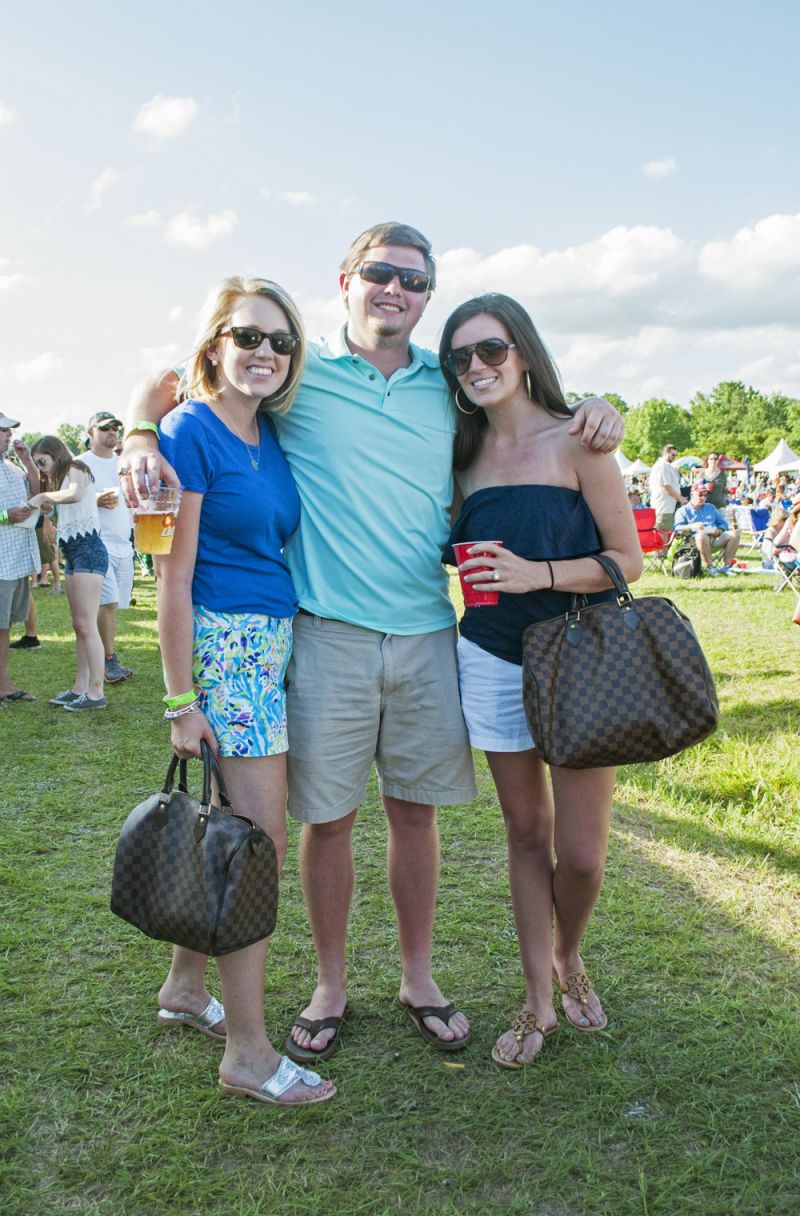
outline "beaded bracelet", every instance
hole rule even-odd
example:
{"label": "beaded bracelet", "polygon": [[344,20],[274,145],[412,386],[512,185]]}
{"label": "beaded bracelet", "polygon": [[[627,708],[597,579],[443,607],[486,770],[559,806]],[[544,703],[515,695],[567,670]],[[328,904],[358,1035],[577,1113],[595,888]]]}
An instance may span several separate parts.
{"label": "beaded bracelet", "polygon": [[192,689],[185,693],[174,696],[165,695],[162,699],[164,704],[171,710],[188,704],[196,699],[197,695],[196,690]]}
{"label": "beaded bracelet", "polygon": [[171,721],[191,713],[200,712],[200,708],[196,699],[192,703],[173,710],[169,709],[165,710],[163,716],[166,721]]}

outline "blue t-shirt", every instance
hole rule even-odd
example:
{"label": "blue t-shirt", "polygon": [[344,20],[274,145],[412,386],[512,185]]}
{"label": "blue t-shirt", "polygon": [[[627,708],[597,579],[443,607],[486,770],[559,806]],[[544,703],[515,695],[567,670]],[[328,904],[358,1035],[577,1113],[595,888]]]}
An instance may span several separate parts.
{"label": "blue t-shirt", "polygon": [[192,594],[193,603],[220,612],[255,612],[277,617],[291,617],[298,608],[291,577],[281,551],[298,524],[300,513],[299,499],[292,475],[276,439],[272,418],[262,412],[258,416],[260,436],[259,469],[253,469],[246,443],[228,429],[205,403],[187,400],[165,416],[160,425],[161,449],[176,471],[185,490],[203,494]]}
{"label": "blue t-shirt", "polygon": [[309,343],[303,379],[290,411],[276,418],[276,428],[303,500],[301,524],[286,551],[301,606],[313,613],[381,632],[414,636],[449,627],[455,618],[440,558],[449,531],[448,508],[452,498],[452,446],[456,420],[435,354],[411,345],[409,366],[397,370],[387,381],[373,365],[349,350],[342,330],[323,344]]}

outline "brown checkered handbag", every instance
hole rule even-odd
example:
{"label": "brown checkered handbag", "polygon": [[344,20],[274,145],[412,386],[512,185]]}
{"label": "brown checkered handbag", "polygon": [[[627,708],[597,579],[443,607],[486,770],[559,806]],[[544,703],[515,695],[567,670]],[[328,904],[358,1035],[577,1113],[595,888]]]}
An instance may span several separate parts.
{"label": "brown checkered handbag", "polygon": [[561,616],[529,625],[523,636],[523,698],[528,724],[537,748],[547,764],[576,769],[654,761],[670,756],[704,739],[716,729],[719,714],[716,691],[709,668],[690,621],[669,599],[658,597],[633,598],[618,564],[604,554],[593,555],[613,579],[616,599],[587,605],[584,597],[574,596],[570,610]]}
{"label": "brown checkered handbag", "polygon": [[[225,955],[272,935],[277,917],[279,875],[275,845],[254,822],[233,813],[216,760],[207,745],[202,742],[203,786],[201,802],[187,792],[187,762],[172,756],[163,789],[137,806],[125,821],[116,850],[110,910],[151,937],[209,955]],[[221,808],[211,803],[211,775],[219,786]],[[178,790],[172,788],[179,769]]]}

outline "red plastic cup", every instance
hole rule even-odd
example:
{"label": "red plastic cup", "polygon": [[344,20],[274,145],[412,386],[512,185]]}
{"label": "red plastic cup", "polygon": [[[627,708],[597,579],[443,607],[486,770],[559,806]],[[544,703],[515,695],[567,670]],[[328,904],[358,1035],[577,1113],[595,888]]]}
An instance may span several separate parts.
{"label": "red plastic cup", "polygon": [[[462,573],[459,568],[459,576],[465,607],[489,606],[498,604],[499,591],[478,591],[472,583],[465,581]],[[478,546],[489,544],[502,545],[502,541],[472,541],[453,544],[453,548],[456,559],[459,566],[469,558],[479,556],[480,552],[471,554],[467,551]],[[485,570],[492,569],[489,567],[476,567],[467,572],[473,574]]]}

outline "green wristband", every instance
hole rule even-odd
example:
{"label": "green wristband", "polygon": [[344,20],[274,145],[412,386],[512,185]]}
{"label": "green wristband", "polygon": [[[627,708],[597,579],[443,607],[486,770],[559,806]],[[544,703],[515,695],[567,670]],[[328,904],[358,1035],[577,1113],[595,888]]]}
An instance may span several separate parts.
{"label": "green wristband", "polygon": [[198,698],[194,688],[186,693],[171,697],[167,696],[163,696],[163,703],[170,709],[176,709],[184,705],[188,705]]}
{"label": "green wristband", "polygon": [[0,511],[0,525],[4,525],[9,523],[8,516],[8,511],[4,509]]}
{"label": "green wristband", "polygon": [[150,431],[158,438],[159,434],[158,425],[152,421],[144,420],[132,424],[128,429],[125,435],[125,439],[135,432]]}

